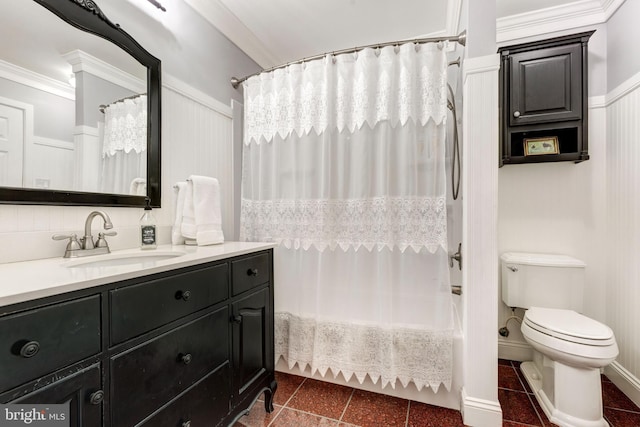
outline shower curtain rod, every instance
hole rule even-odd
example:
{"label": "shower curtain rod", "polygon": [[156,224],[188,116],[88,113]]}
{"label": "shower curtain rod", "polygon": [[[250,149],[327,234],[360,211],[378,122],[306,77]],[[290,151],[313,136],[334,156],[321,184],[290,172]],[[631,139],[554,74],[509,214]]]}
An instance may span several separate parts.
{"label": "shower curtain rod", "polygon": [[466,30],[455,36],[427,38],[421,38],[410,40],[405,40],[390,42],[374,44],[357,47],[335,51],[327,52],[322,54],[316,55],[287,63],[267,69],[251,74],[240,79],[233,77],[231,79],[232,88],[237,88],[240,84],[250,78],[265,72],[270,72],[277,69],[284,68],[288,66],[302,63],[322,58],[329,54],[336,55],[359,52],[360,51],[367,48],[380,48],[390,46],[394,46],[409,43],[421,44],[426,43],[448,41],[456,42],[463,46],[466,46]]}
{"label": "shower curtain rod", "polygon": [[[110,103],[109,105],[110,105],[127,100],[137,98],[141,96],[146,95],[146,93],[140,93],[142,94],[137,94],[121,98]],[[108,107],[108,105],[100,104],[98,110],[102,113],[104,113],[106,108]]]}

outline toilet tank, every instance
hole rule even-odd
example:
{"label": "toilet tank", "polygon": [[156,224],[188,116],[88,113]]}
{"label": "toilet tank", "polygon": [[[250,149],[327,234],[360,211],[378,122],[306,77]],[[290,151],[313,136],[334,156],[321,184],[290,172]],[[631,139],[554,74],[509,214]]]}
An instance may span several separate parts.
{"label": "toilet tank", "polygon": [[583,261],[564,255],[529,253],[507,252],[501,256],[502,301],[510,307],[528,308],[533,306],[549,308],[569,309],[582,312],[583,304],[584,272],[586,265]]}

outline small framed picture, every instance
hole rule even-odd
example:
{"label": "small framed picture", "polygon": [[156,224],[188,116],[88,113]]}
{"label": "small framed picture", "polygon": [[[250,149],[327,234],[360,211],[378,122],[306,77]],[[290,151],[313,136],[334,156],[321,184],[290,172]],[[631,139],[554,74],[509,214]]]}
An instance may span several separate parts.
{"label": "small framed picture", "polygon": [[524,152],[525,156],[536,155],[559,154],[558,137],[554,136],[555,137],[531,138],[524,138]]}

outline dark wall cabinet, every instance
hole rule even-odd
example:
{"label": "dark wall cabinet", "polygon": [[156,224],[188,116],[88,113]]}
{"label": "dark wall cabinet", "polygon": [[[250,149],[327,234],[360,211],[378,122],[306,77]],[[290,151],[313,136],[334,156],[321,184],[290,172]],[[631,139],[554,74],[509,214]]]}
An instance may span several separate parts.
{"label": "dark wall cabinet", "polygon": [[0,308],[0,402],[46,404],[69,402],[71,425],[95,427],[162,426],[228,426],[244,414],[259,395],[264,392],[266,411],[273,411],[273,394],[276,388],[274,369],[272,249],[237,257],[138,278],[103,286]]}
{"label": "dark wall cabinet", "polygon": [[581,162],[588,159],[587,68],[587,43],[594,31],[540,41],[504,47],[498,50],[501,56],[500,83],[500,100],[501,140],[500,167],[504,164],[565,161]]}

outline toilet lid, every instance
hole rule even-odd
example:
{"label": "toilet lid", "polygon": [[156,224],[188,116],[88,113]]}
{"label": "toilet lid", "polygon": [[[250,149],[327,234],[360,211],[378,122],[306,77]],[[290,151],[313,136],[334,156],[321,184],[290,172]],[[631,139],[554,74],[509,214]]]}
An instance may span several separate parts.
{"label": "toilet lid", "polygon": [[529,326],[541,332],[563,340],[582,344],[599,346],[612,345],[615,341],[613,331],[607,326],[595,320],[591,319],[572,310],[555,309],[536,307],[532,307],[525,312],[524,320]]}

